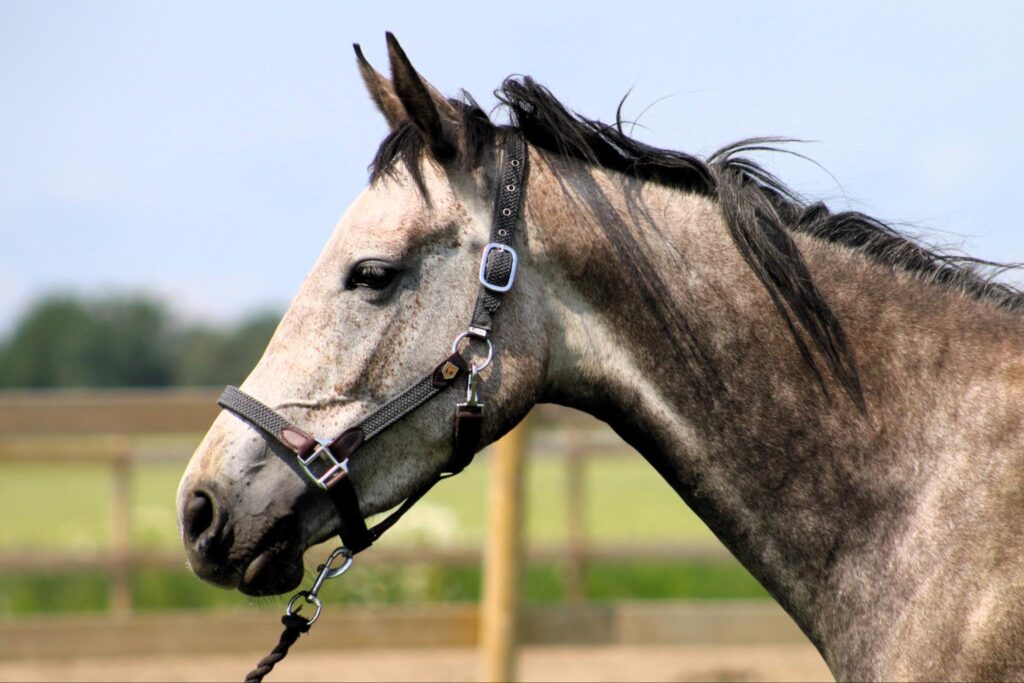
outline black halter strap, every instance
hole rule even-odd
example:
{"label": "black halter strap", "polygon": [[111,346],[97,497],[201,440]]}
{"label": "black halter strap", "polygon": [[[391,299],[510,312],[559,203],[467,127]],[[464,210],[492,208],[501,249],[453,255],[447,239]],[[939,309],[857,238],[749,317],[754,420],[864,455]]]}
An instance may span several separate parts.
{"label": "black halter strap", "polygon": [[[268,406],[234,386],[227,387],[218,401],[219,405],[256,427],[267,437],[275,440],[297,456],[296,463],[313,484],[328,494],[340,516],[342,542],[353,555],[370,546],[440,480],[458,473],[470,463],[478,447],[482,428],[483,406],[476,397],[477,374],[490,360],[492,349],[490,336],[494,315],[500,306],[501,298],[514,284],[519,255],[511,245],[521,208],[526,165],[526,144],[517,132],[511,131],[506,134],[503,168],[496,196],[490,243],[484,248],[479,271],[480,290],[467,332],[456,339],[451,354],[427,375],[353,425],[331,439],[317,439]],[[386,518],[370,529],[366,526],[348,470],[348,460],[361,446],[428,401],[442,393],[464,376],[468,376],[466,400],[455,407],[453,451],[445,472],[434,477],[419,489]],[[459,343],[466,336],[485,341],[488,346],[488,360],[479,368],[470,366],[458,350]]]}
{"label": "black halter strap", "polygon": [[495,203],[490,242],[485,248],[479,275],[481,286],[468,331],[470,335],[483,339],[489,337],[493,317],[500,306],[502,297],[513,286],[518,262],[518,253],[510,246],[518,219],[522,202],[526,163],[525,144],[519,134],[510,134],[507,145],[505,161]]}

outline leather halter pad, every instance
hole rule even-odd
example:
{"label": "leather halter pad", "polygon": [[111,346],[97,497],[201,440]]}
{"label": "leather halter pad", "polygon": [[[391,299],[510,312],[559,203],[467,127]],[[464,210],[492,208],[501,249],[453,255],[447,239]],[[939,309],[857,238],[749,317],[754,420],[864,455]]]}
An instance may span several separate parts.
{"label": "leather halter pad", "polygon": [[[278,442],[297,457],[296,463],[314,485],[328,494],[340,516],[342,543],[354,554],[370,546],[441,479],[461,472],[471,461],[479,445],[484,406],[475,399],[476,367],[470,367],[457,348],[458,338],[451,355],[435,367],[433,371],[330,440],[315,438],[274,410],[234,386],[227,386],[217,403],[260,430],[264,436]],[[370,529],[366,526],[348,468],[348,460],[361,446],[428,401],[444,392],[466,373],[470,374],[466,401],[456,405],[452,455],[443,473],[436,475],[421,487],[384,520]],[[500,306],[502,296],[513,286],[519,254],[510,246],[521,208],[527,155],[525,143],[517,131],[507,131],[502,172],[496,196],[490,243],[484,248],[479,273],[480,289],[467,332],[463,335],[491,343],[489,339],[494,315]]]}

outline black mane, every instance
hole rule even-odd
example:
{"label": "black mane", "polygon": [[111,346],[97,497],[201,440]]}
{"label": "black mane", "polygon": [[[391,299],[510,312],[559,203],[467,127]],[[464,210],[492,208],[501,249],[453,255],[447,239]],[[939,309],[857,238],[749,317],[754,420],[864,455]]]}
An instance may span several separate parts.
{"label": "black mane", "polygon": [[[785,151],[776,146],[789,140],[774,138],[747,139],[718,150],[706,160],[682,152],[652,147],[632,138],[624,132],[620,106],[614,125],[588,119],[568,109],[547,90],[529,77],[507,78],[495,95],[510,114],[511,126],[496,125],[471,97],[451,101],[461,117],[459,163],[471,169],[505,129],[517,129],[534,148],[595,165],[647,181],[714,198],[719,203],[735,246],[765,287],[807,363],[822,386],[826,386],[813,350],[824,359],[826,367],[857,405],[863,408],[863,398],[856,366],[840,322],[818,290],[790,233],[799,232],[856,250],[892,268],[912,273],[962,293],[1012,310],[1024,310],[1024,292],[993,280],[1009,266],[943,252],[918,242],[879,220],[853,210],[833,214],[823,203],[807,203],[780,180],[744,154],[765,151]],[[371,182],[394,171],[397,162],[403,163],[420,189],[424,190],[419,161],[426,150],[416,129],[408,123],[394,130],[381,144],[371,166]]]}

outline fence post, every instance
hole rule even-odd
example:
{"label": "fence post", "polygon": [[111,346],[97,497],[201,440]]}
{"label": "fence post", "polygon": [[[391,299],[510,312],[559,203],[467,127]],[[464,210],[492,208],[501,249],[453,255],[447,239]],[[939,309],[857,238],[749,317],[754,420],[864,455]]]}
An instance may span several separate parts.
{"label": "fence post", "polygon": [[565,465],[566,487],[565,493],[566,535],[564,565],[565,590],[567,599],[571,602],[582,602],[586,599],[585,580],[585,566],[586,534],[585,507],[586,503],[583,452],[580,441],[579,429],[571,428],[567,435],[569,444],[565,454]]}
{"label": "fence post", "polygon": [[526,420],[494,445],[491,461],[489,508],[489,519],[484,562],[484,577],[479,640],[482,655],[481,680],[487,683],[513,681],[516,677],[519,599],[519,578],[522,549],[522,487],[526,424]]}
{"label": "fence post", "polygon": [[129,613],[132,608],[131,579],[131,530],[130,526],[131,504],[131,453],[128,439],[119,439],[115,444],[116,449],[112,463],[113,486],[111,504],[111,522],[113,565],[111,578],[110,609],[114,615],[123,616]]}

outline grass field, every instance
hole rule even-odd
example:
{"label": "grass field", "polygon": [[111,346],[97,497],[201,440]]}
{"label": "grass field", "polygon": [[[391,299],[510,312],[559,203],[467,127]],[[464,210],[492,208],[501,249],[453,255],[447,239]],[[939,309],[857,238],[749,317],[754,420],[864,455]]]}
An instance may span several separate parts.
{"label": "grass field", "polygon": [[[53,466],[6,464],[0,466],[0,499],[3,503],[0,552],[57,549],[102,550],[110,547],[109,500],[113,483],[108,469],[95,465]],[[711,539],[711,533],[638,455],[592,458],[585,467],[587,535],[597,542],[624,540],[649,542]],[[648,598],[763,598],[764,590],[736,563],[708,566],[663,562],[638,564],[593,564],[587,568],[585,583],[588,596],[593,599]],[[489,460],[483,456],[463,474],[436,487],[380,544],[466,546],[484,541]],[[359,568],[326,589],[332,599],[346,602],[383,603],[425,600],[476,600],[480,592],[479,568],[448,568],[415,564],[396,567]],[[39,576],[0,575],[0,615],[62,610],[103,610],[109,581],[101,572]],[[174,499],[182,464],[140,464],[133,472],[131,518],[133,544],[140,549],[179,549]],[[530,459],[527,471],[527,543],[553,543],[565,538],[565,466],[562,459],[539,457]],[[135,604],[141,609],[246,605],[242,596],[205,586],[185,571],[139,570],[132,577]],[[523,586],[528,601],[561,600],[565,592],[559,567],[550,563],[528,567]]]}
{"label": "grass field", "polygon": [[[112,485],[109,470],[98,465],[0,465],[0,493],[4,523],[0,531],[0,550],[60,548],[91,549],[109,547],[109,501]],[[585,470],[587,534],[596,539],[649,541],[711,538],[709,531],[639,455],[593,458]],[[484,537],[489,461],[483,456],[462,474],[437,486],[387,537],[387,543],[475,544]],[[175,490],[185,464],[140,464],[134,471],[131,525],[134,543],[140,547],[177,548],[179,543],[174,507]],[[527,538],[534,542],[553,542],[565,537],[565,469],[562,460],[554,458],[534,458],[529,461],[526,490]]]}

